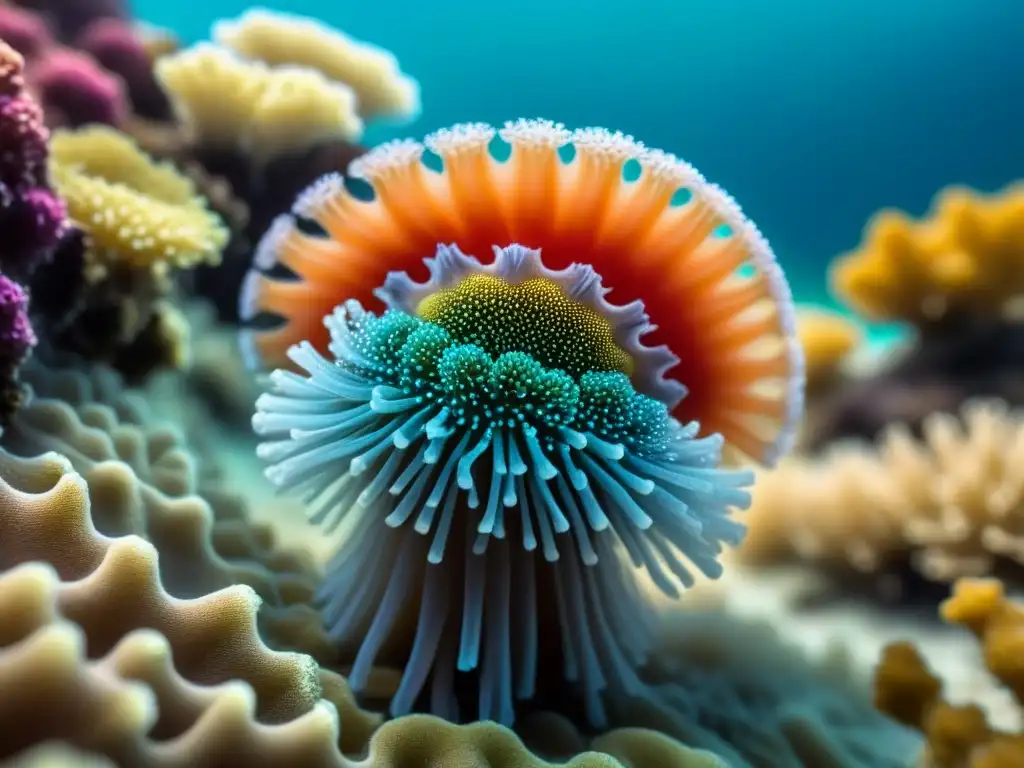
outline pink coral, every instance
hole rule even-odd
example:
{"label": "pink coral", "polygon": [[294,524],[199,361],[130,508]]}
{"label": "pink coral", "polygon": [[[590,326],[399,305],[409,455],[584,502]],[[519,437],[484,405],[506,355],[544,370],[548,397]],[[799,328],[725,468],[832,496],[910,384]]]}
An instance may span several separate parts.
{"label": "pink coral", "polygon": [[89,56],[67,49],[60,49],[49,53],[32,68],[32,79],[50,124],[68,125],[75,127],[91,123],[118,124],[127,117],[129,110],[124,86],[120,79],[108,73]]}
{"label": "pink coral", "polygon": [[134,112],[144,118],[156,120],[165,120],[171,117],[170,104],[154,75],[151,59],[136,29],[124,20],[113,18],[101,18],[90,24],[76,40],[76,48],[90,55],[108,71],[118,76],[124,81]]}
{"label": "pink coral", "polygon": [[41,56],[46,50],[53,46],[55,42],[45,21],[33,12],[3,4],[0,8],[0,38],[28,60]]}

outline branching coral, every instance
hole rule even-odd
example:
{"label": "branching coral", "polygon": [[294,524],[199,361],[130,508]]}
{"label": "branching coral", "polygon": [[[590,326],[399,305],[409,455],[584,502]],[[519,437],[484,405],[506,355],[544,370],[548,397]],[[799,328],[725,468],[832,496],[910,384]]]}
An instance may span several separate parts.
{"label": "branching coral", "polygon": [[[943,683],[930,672],[914,646],[907,642],[887,647],[875,677],[875,701],[880,710],[924,733],[928,743],[920,763],[923,768],[1013,768],[1024,763],[1024,734],[1000,732],[990,726],[982,709],[974,705],[956,706],[943,700]],[[1024,675],[1021,671],[1021,660],[1024,656],[1024,606],[1012,603],[1005,597],[1002,584],[998,581],[961,579],[956,582],[953,596],[942,605],[942,615],[945,620],[969,629],[981,643],[985,662],[992,675],[1012,693],[1019,708],[1024,708]]]}
{"label": "branching coral", "polygon": [[[350,171],[372,183],[376,198],[367,203],[346,191],[341,176],[326,177],[297,200],[293,215],[279,218],[265,236],[239,303],[244,319],[265,312],[287,320],[281,328],[245,334],[245,352],[256,364],[280,365],[289,346],[306,339],[323,352],[328,343],[321,319],[349,297],[376,311],[385,303],[374,294],[392,271],[423,275],[422,259],[440,244],[454,244],[467,254],[489,254],[494,246],[516,242],[542,250],[545,266],[557,270],[578,262],[592,266],[622,305],[604,303],[606,313],[636,315],[639,301],[654,325],[625,320],[620,344],[637,366],[630,376],[640,392],[668,402],[680,422],[698,421],[707,433],[721,432],[730,446],[769,465],[788,450],[802,404],[803,367],[788,286],[766,241],[728,195],[678,158],[645,147],[629,137],[594,128],[573,132],[543,119],[509,122],[499,135],[511,148],[511,158],[502,164],[488,150],[498,131],[484,124],[459,125],[427,137],[426,146],[412,140],[387,143],[352,164]],[[444,172],[436,173],[421,162],[426,147],[443,157]],[[297,218],[316,220],[327,237],[304,235]],[[282,265],[297,274],[298,280],[277,279],[263,272]],[[636,181],[623,180],[626,161],[638,162],[643,171]],[[575,160],[564,164],[557,152],[566,144],[576,148]]]}
{"label": "branching coral", "polygon": [[759,479],[748,518],[749,535],[739,554],[757,563],[792,555],[873,571],[898,570],[909,559],[926,578],[945,581],[961,576],[987,574],[999,558],[1024,563],[1024,481],[1019,470],[1024,457],[1024,416],[997,402],[975,402],[963,407],[960,417],[936,412],[925,421],[922,440],[915,439],[904,426],[891,426],[876,449],[856,445],[836,446],[818,459],[794,459]]}
{"label": "branching coral", "polygon": [[269,11],[265,9],[251,9],[235,20],[223,20],[214,25],[213,38],[219,44],[249,59],[260,61],[275,67],[294,65],[319,71],[331,80],[351,87],[356,93],[359,115],[366,120],[381,116],[409,118],[419,111],[419,87],[417,82],[400,71],[397,59],[390,52],[373,45],[358,41],[314,19]]}

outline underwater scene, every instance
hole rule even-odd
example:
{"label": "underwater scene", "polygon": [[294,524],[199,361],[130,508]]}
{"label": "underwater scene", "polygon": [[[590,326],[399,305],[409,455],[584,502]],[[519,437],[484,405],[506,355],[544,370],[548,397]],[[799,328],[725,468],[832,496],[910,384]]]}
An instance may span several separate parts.
{"label": "underwater scene", "polygon": [[627,6],[568,0],[523,0],[518,4],[212,0],[0,0],[0,768],[1024,768],[1024,65],[1024,6],[1006,2],[642,0]]}

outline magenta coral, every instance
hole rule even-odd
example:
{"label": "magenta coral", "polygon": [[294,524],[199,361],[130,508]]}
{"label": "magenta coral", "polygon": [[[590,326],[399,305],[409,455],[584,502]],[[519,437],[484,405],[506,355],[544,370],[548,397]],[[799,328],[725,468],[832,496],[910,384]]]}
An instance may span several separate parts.
{"label": "magenta coral", "polygon": [[46,23],[38,14],[19,8],[3,4],[0,8],[0,38],[29,61],[40,56],[55,43]]}
{"label": "magenta coral", "polygon": [[4,275],[0,275],[0,370],[7,372],[20,366],[36,344],[36,338],[27,315],[28,299],[23,288]]}
{"label": "magenta coral", "polygon": [[106,18],[128,18],[128,4],[123,0],[14,0],[13,5],[36,13],[44,19],[56,33],[62,42],[71,42],[91,23],[97,19]]}
{"label": "magenta coral", "polygon": [[147,119],[164,120],[171,116],[170,104],[154,76],[151,59],[136,29],[128,22],[115,18],[101,18],[90,24],[76,40],[75,47],[91,56],[108,71],[120,77],[125,83],[134,112]]}
{"label": "magenta coral", "polygon": [[39,61],[33,68],[32,78],[50,125],[58,124],[76,127],[91,123],[118,124],[128,116],[128,105],[123,83],[115,76],[108,73],[89,56],[70,50],[55,50]]}
{"label": "magenta coral", "polygon": [[41,182],[45,177],[49,133],[43,122],[42,112],[38,104],[22,95],[5,96],[0,96],[0,184],[4,190],[16,187],[33,186]]}

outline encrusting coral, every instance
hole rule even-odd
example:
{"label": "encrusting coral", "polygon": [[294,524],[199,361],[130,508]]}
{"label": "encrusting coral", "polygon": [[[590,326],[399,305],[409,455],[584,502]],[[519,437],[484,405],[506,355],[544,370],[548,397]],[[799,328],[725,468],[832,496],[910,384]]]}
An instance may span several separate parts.
{"label": "encrusting coral", "polygon": [[[927,667],[912,643],[897,643],[886,648],[875,676],[875,703],[881,711],[924,733],[927,743],[918,765],[924,768],[1012,768],[1024,764],[1024,733],[1003,733],[990,726],[983,710],[975,705],[954,705],[943,699],[943,684]],[[962,579],[956,582],[952,596],[942,605],[941,614],[946,621],[967,628],[979,641],[986,666],[994,677],[1012,693],[1017,707],[1024,710],[1024,675],[1021,664],[1024,653],[1024,607],[1007,599],[1001,581]]]}
{"label": "encrusting coral", "polygon": [[889,426],[876,448],[856,443],[833,446],[818,458],[792,457],[773,472],[762,474],[755,486],[752,506],[745,518],[749,533],[737,556],[751,563],[770,563],[794,557],[871,572],[901,572],[909,562],[926,578],[946,582],[962,576],[988,575],[999,561],[1024,565],[1024,478],[1019,470],[1024,457],[1024,415],[997,401],[968,402],[957,414],[932,413],[924,422],[922,439],[916,438],[904,425]]}

